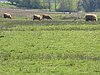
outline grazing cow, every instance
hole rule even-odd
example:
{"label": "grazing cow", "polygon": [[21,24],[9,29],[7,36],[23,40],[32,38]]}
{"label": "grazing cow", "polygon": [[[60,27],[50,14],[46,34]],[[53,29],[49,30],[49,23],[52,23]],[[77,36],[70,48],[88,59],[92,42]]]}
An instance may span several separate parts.
{"label": "grazing cow", "polygon": [[33,15],[33,20],[41,20],[42,18],[42,16],[40,15]]}
{"label": "grazing cow", "polygon": [[52,17],[50,15],[44,14],[42,15],[43,19],[51,19],[52,21]]}
{"label": "grazing cow", "polygon": [[10,18],[11,20],[11,14],[5,13],[3,14],[4,18]]}
{"label": "grazing cow", "polygon": [[97,21],[97,16],[94,14],[86,14],[85,19],[87,21]]}

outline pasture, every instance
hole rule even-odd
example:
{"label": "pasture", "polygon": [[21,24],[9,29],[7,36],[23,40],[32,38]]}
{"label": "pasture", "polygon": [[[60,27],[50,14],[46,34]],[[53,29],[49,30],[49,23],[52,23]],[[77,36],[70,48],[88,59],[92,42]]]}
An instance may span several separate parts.
{"label": "pasture", "polygon": [[[20,11],[17,11],[16,10],[16,14],[12,12],[13,16],[14,15],[13,19],[6,19],[2,18],[2,16],[0,18],[0,74],[3,75],[100,75],[100,23],[99,21],[95,22],[86,22],[82,19],[83,20],[77,19],[79,20],[75,21],[72,19],[64,19],[60,16],[64,16],[66,14],[49,14],[52,15],[54,19],[52,20],[32,21],[31,16],[29,13],[33,13],[32,11],[28,11],[30,12],[25,14],[23,13],[19,14]],[[0,12],[1,16],[3,14]],[[5,12],[6,11],[1,11],[3,12]],[[22,12],[23,12],[23,10],[21,11]]]}

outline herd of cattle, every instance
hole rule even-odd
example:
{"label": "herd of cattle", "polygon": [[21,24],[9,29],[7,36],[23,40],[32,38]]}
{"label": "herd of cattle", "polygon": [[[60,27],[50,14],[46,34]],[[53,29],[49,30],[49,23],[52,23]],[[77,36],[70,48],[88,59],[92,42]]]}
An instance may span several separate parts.
{"label": "herd of cattle", "polygon": [[44,15],[33,15],[33,20],[37,20],[35,19],[39,20],[46,19],[51,19],[52,21],[52,17],[51,16],[47,14],[42,14]]}
{"label": "herd of cattle", "polygon": [[[52,17],[50,15],[46,14],[40,15],[34,14],[33,16],[33,20],[38,20],[47,19],[51,19],[52,21]],[[4,18],[8,18],[11,19],[12,18],[11,14],[7,13],[4,13],[3,16]]]}
{"label": "herd of cattle", "polygon": [[[52,17],[50,15],[46,14],[40,15],[34,14],[33,16],[33,20],[38,20],[47,19],[51,19],[52,21]],[[85,21],[97,21],[97,16],[94,14],[86,14],[85,17]],[[4,18],[8,18],[11,19],[12,18],[11,14],[5,13],[3,15]]]}

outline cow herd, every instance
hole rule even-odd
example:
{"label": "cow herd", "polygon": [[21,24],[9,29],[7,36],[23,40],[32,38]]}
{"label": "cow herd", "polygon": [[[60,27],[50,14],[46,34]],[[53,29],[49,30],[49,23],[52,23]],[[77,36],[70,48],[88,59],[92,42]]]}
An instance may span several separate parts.
{"label": "cow herd", "polygon": [[[33,20],[38,20],[47,19],[51,19],[52,21],[52,17],[50,15],[46,14],[40,15],[34,14],[33,16]],[[11,19],[12,18],[11,14],[7,13],[4,13],[3,16],[4,18],[8,18]]]}
{"label": "cow herd", "polygon": [[52,17],[49,15],[48,14],[38,15],[34,14],[36,15],[33,15],[33,20],[38,20],[47,19],[51,19],[52,21]]}
{"label": "cow herd", "polygon": [[[33,16],[33,20],[41,20],[48,19],[52,20],[52,17],[50,15],[46,14],[40,15],[34,14]],[[86,14],[85,17],[85,21],[97,21],[97,16],[94,14]],[[8,18],[11,19],[12,18],[11,14],[5,13],[3,15],[4,18]]]}

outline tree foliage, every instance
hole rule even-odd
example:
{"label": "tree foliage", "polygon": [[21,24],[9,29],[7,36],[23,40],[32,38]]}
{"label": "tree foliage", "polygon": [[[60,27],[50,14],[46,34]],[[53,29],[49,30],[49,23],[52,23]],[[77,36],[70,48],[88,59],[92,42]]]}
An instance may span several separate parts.
{"label": "tree foliage", "polygon": [[[63,12],[68,11],[84,11],[88,12],[99,11],[100,9],[100,0],[7,0],[11,2],[11,4],[13,4],[20,7],[31,8],[35,8],[35,9],[39,8],[44,9],[45,8],[46,9],[50,9],[51,11],[52,7],[55,8],[55,11],[57,9],[59,11],[65,11]],[[58,5],[60,6],[57,6]]]}
{"label": "tree foliage", "polygon": [[83,10],[83,9],[87,12],[93,12],[99,10],[100,10],[100,0],[79,0],[78,3],[78,8],[79,6],[78,10]]}
{"label": "tree foliage", "polygon": [[13,5],[15,3],[16,6],[29,8],[42,8],[42,6],[40,0],[7,0],[10,1]]}
{"label": "tree foliage", "polygon": [[62,0],[60,3],[60,5],[58,9],[58,11],[70,11],[68,12],[73,11],[77,11],[77,4],[78,0]]}

